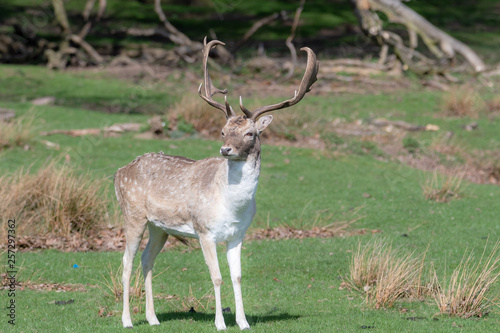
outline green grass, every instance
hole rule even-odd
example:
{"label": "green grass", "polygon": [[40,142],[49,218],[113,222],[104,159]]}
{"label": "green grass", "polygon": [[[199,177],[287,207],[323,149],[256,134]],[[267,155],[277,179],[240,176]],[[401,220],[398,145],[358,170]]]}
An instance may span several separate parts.
{"label": "green grass", "polygon": [[[454,323],[474,332],[494,331],[498,321],[498,314],[492,314],[484,320],[465,320],[443,317],[432,318],[437,311],[431,300],[424,302],[398,303],[395,310],[383,311],[370,310],[364,303],[362,298],[345,290],[339,290],[340,282],[339,275],[345,275],[352,249],[357,245],[357,237],[344,239],[275,241],[257,241],[245,244],[243,252],[243,293],[247,316],[254,332],[292,332],[320,330],[354,332],[359,331],[362,326],[375,326],[377,331],[430,332],[455,332]],[[60,293],[26,290],[17,293],[17,330],[61,332],[78,328],[78,332],[102,332],[121,328],[121,314],[102,319],[97,315],[100,308],[105,307],[112,311],[121,311],[121,304],[103,296],[98,288],[87,287],[88,292],[70,292]],[[48,281],[97,285],[108,263],[117,269],[121,260],[121,253],[60,253],[53,250],[34,253],[22,253],[17,255],[28,264],[28,269],[36,267],[43,270],[43,278]],[[156,262],[156,273],[169,269],[153,280],[155,295],[188,295],[190,285],[195,296],[199,297],[211,289],[211,282],[199,248],[183,254],[180,247],[160,254]],[[180,312],[166,300],[155,300],[156,312],[161,323],[160,327],[149,327],[142,313],[132,315],[136,331],[162,331],[166,329],[178,332],[213,332],[214,310],[195,314]],[[228,270],[224,256],[220,253],[222,275],[226,283],[222,286],[223,306],[234,308],[234,304]],[[239,331],[232,314],[225,314],[229,332]],[[412,239],[394,239],[399,245],[414,246]],[[61,306],[55,305],[52,301],[66,301],[71,299],[76,303]],[[434,243],[429,250],[434,253],[441,245]],[[1,320],[0,330],[8,330],[5,321]],[[412,322],[408,317],[426,317]],[[78,264],[80,268],[72,268],[73,264]],[[408,311],[404,313],[398,312],[403,308]]]}
{"label": "green grass", "polygon": [[98,73],[89,73],[47,72],[45,68],[37,66],[0,66],[0,85],[3,87],[0,96],[4,100],[19,102],[29,101],[37,97],[50,96],[57,96],[56,104],[67,106],[81,107],[103,111],[110,113],[142,113],[151,114],[164,112],[165,108],[176,100],[177,89],[156,82],[152,82],[144,80],[136,84],[123,82],[116,79],[107,78]]}
{"label": "green grass", "polygon": [[[465,184],[463,196],[448,203],[438,203],[424,198],[421,187],[426,175],[422,172],[383,158],[379,161],[376,149],[363,153],[361,139],[343,138],[355,153],[341,152],[263,145],[261,177],[257,197],[258,211],[251,228],[277,227],[284,224],[305,228],[312,227],[319,216],[333,215],[326,223],[351,219],[355,210],[359,210],[354,228],[380,229],[393,244],[421,253],[429,246],[427,261],[435,266],[439,276],[452,271],[459,263],[465,250],[469,249],[480,255],[488,236],[492,245],[500,236],[500,207],[494,203],[500,195],[500,186]],[[172,93],[163,83],[150,86],[139,95],[144,79],[132,83],[88,73],[50,72],[43,68],[28,66],[0,66],[0,107],[13,108],[18,115],[35,114],[35,135],[31,149],[10,148],[0,152],[0,175],[33,164],[35,169],[47,160],[69,155],[70,163],[80,172],[111,179],[116,170],[145,152],[156,151],[198,159],[219,154],[220,141],[202,140],[195,136],[178,140],[136,140],[131,133],[118,137],[71,137],[60,135],[41,137],[38,132],[57,129],[99,128],[122,122],[139,122],[145,125],[149,114],[161,112],[191,89],[178,78],[172,78],[168,84],[179,87]],[[243,291],[247,316],[254,332],[360,331],[362,326],[372,326],[379,332],[455,332],[458,325],[469,332],[494,332],[500,321],[498,308],[487,317],[477,320],[465,320],[440,316],[433,319],[438,310],[431,298],[423,302],[397,302],[394,309],[375,311],[364,304],[362,296],[339,288],[358,240],[366,242],[375,236],[369,235],[348,238],[245,242],[243,254]],[[455,131],[454,140],[466,150],[498,149],[500,141],[497,118],[479,117],[479,129],[470,133],[460,128],[471,120],[440,117],[442,93],[415,90],[377,95],[339,95],[307,96],[297,107],[302,112],[311,112],[325,125],[340,117],[349,121],[381,117],[421,124],[437,124],[442,129],[437,133],[415,133],[411,136],[425,150],[438,136],[447,131]],[[88,287],[88,292],[42,292],[25,289],[16,294],[18,331],[51,332],[67,331],[96,332],[120,329],[121,303],[105,297],[99,289]],[[55,251],[17,253],[18,263],[24,261],[24,279],[33,272],[44,282],[98,284],[110,263],[116,271],[121,262],[121,253],[63,253]],[[156,263],[156,272],[167,271],[154,280],[154,294],[187,296],[191,285],[194,294],[199,297],[211,289],[211,282],[200,249],[184,252],[184,246],[160,254]],[[137,331],[213,332],[214,313],[212,309],[194,315],[180,311],[166,300],[155,300],[156,310],[162,326],[150,328],[145,320],[144,309],[132,317]],[[235,307],[223,246],[219,246],[219,254],[223,277],[223,306]],[[30,99],[48,95],[57,97],[56,105],[32,107]],[[228,314],[225,319],[230,331],[238,331],[233,314]],[[127,109],[127,97],[136,94],[138,108]],[[113,316],[106,318],[97,316],[102,307],[115,312]],[[41,140],[48,140],[60,145],[59,151],[47,148]],[[248,105],[266,104],[267,99],[248,98]],[[51,302],[73,299],[76,303],[60,306]],[[0,332],[11,330],[3,318],[0,322]],[[276,112],[275,122],[280,122],[280,113]],[[491,96],[491,92],[480,92],[482,96]],[[414,321],[408,317],[426,317]],[[500,292],[498,284],[492,290]]]}
{"label": "green grass", "polygon": [[[388,159],[369,143],[356,138],[342,138],[345,149],[334,147],[325,151],[264,145],[261,177],[257,197],[258,211],[251,228],[275,227],[285,225],[302,228],[360,217],[353,228],[379,229],[392,244],[421,254],[427,249],[427,265],[433,264],[441,277],[457,266],[466,250],[472,250],[479,257],[489,237],[489,250],[500,236],[499,186],[463,183],[463,196],[446,204],[424,199],[421,185],[429,175]],[[27,151],[21,146],[0,151],[0,176],[30,165],[35,169],[49,160],[68,155],[72,166],[80,172],[111,180],[115,171],[145,152],[156,151],[198,159],[219,154],[220,141],[202,140],[195,136],[178,140],[136,140],[131,133],[118,137],[71,137],[60,135],[42,137],[37,133],[57,129],[101,128],[114,123],[139,122],[146,126],[148,115],[163,113],[189,91],[197,98],[195,91],[184,75],[170,77],[162,81],[148,79],[146,75],[133,81],[118,80],[99,73],[49,71],[39,66],[4,66],[0,67],[0,107],[14,109],[19,116],[30,114],[35,116],[35,137]],[[399,332],[494,332],[500,323],[498,307],[485,318],[469,320],[434,315],[439,311],[431,297],[422,302],[398,301],[392,310],[372,310],[362,296],[339,288],[359,240],[364,244],[376,236],[368,235],[343,238],[245,242],[243,252],[243,295],[247,318],[254,332],[357,332],[362,331]],[[40,282],[82,284],[87,286],[88,292],[64,292],[24,290],[16,292],[17,326],[15,331],[35,332],[104,332],[121,330],[121,303],[107,297],[97,288],[90,286],[99,284],[109,265],[118,270],[122,254],[117,252],[64,253],[50,250],[17,253],[17,263],[24,263],[20,281],[29,277]],[[312,114],[325,126],[323,135],[329,134],[328,125],[337,118],[345,118],[347,122],[381,117],[424,125],[437,124],[440,132],[411,133],[411,138],[424,153],[443,133],[454,132],[452,143],[469,152],[500,149],[498,117],[481,114],[479,119],[443,117],[441,103],[442,93],[423,90],[415,82],[410,91],[359,96],[355,94],[308,96],[294,109]],[[297,4],[284,1],[235,1],[232,7],[217,13],[211,2],[201,1],[201,5],[188,7],[165,1],[163,7],[172,23],[198,41],[212,28],[220,39],[229,42],[238,40],[255,20],[283,9],[293,12]],[[431,21],[472,46],[489,64],[499,60],[496,49],[500,24],[497,1],[483,0],[456,5],[456,1],[416,1],[408,3]],[[195,296],[200,297],[211,289],[212,284],[200,250],[180,247],[159,254],[154,272],[167,271],[154,279],[154,295],[188,296],[191,287]],[[144,41],[126,38],[121,40],[106,34],[113,28],[124,26],[151,27],[158,25],[150,0],[146,6],[137,1],[109,1],[107,20],[95,28],[88,39],[96,45],[109,44],[120,47]],[[150,328],[145,320],[144,307],[132,317],[136,331],[214,332],[214,309],[194,314],[179,311],[169,301],[155,299],[156,311],[162,326]],[[298,31],[296,40],[319,37],[321,29],[336,29],[357,23],[347,1],[308,1],[302,15],[304,22]],[[275,42],[273,50],[287,51],[282,42],[289,35],[289,26],[273,25],[261,29],[252,39]],[[41,8],[34,0],[8,1],[1,5],[0,19],[18,15],[32,21],[28,7]],[[228,269],[221,244],[218,255],[225,283],[222,287],[223,306],[235,309]],[[359,37],[345,36],[323,42],[328,46],[358,45]],[[33,107],[28,101],[41,96],[56,96],[56,105]],[[74,27],[79,26],[77,15],[81,10],[81,3],[69,1],[66,5]],[[245,98],[248,107],[281,100],[281,95],[274,98]],[[233,313],[225,315],[229,332],[238,332]],[[482,88],[478,93],[485,99],[491,98],[499,90]],[[473,121],[479,122],[478,130],[467,132],[462,127]],[[0,323],[0,332],[12,331],[4,316]],[[60,150],[47,149],[42,139],[59,144]],[[102,307],[115,314],[106,318],[97,315]],[[52,302],[71,300],[75,303],[59,306]],[[232,85],[242,84],[246,78],[235,77]],[[276,126],[281,117],[278,111],[271,126]],[[305,135],[316,135],[311,130],[301,129]],[[41,33],[44,37],[53,38],[51,31]],[[498,282],[491,291],[500,293]],[[7,299],[7,291],[2,290],[2,300]],[[1,265],[8,262],[4,252]],[[331,214],[331,218],[325,221],[320,219]]]}

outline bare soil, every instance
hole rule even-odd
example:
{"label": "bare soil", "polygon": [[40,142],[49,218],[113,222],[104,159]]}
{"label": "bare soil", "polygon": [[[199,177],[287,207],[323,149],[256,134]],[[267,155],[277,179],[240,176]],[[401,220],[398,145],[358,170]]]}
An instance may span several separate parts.
{"label": "bare soil", "polygon": [[[84,237],[80,233],[75,233],[68,237],[64,237],[52,235],[33,235],[19,237],[17,245],[21,251],[31,251],[45,249],[54,249],[66,252],[109,251],[124,251],[125,247],[125,238],[123,226],[109,226]],[[250,229],[245,239],[247,241],[261,240],[265,239],[272,240],[315,238],[322,238],[345,237],[370,233],[373,234],[383,232],[380,230],[358,229],[348,228],[330,228],[314,227],[311,229],[298,229],[287,226],[280,226],[280,227],[264,229]],[[165,245],[163,250],[179,246],[184,246],[181,242],[173,237],[170,237]],[[188,249],[199,248],[198,242],[192,240],[188,240]],[[146,234],[141,243],[141,250],[146,247],[148,237]]]}

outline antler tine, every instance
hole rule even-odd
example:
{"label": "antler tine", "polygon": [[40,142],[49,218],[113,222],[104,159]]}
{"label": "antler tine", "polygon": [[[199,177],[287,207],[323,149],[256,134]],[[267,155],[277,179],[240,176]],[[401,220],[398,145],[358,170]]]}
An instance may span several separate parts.
{"label": "antler tine", "polygon": [[[219,93],[223,94],[227,94],[227,89],[222,90],[215,87],[212,82],[208,72],[208,59],[209,53],[212,47],[219,45],[226,45],[222,42],[217,40],[212,40],[207,45],[207,37],[204,38],[203,59],[204,81],[199,87],[198,92],[200,97],[204,100],[210,105],[220,110],[225,113],[226,119],[235,115],[234,112],[227,102],[227,97],[225,100],[225,106],[219,103],[212,99],[213,95]],[[205,94],[202,94],[202,85],[204,85],[204,90]]]}
{"label": "antler tine", "polygon": [[[299,50],[307,51],[308,57],[305,74],[300,84],[298,91],[295,91],[294,96],[292,98],[276,104],[260,107],[251,112],[246,109],[242,104],[241,97],[240,98],[240,107],[242,110],[250,119],[255,120],[264,113],[292,106],[296,104],[304,97],[306,93],[310,91],[313,84],[317,79],[317,75],[319,68],[319,61],[317,61],[315,53],[308,47],[304,47]],[[246,113],[248,112],[250,116]]]}
{"label": "antler tine", "polygon": [[251,118],[252,116],[252,112],[247,109],[247,108],[243,106],[242,99],[241,95],[239,99],[239,104],[240,108],[242,111],[247,117],[247,118]]}

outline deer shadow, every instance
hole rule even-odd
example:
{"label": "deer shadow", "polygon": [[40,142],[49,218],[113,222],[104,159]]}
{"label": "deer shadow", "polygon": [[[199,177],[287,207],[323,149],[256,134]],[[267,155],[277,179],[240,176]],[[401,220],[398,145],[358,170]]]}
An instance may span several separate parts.
{"label": "deer shadow", "polygon": [[[201,321],[213,323],[215,320],[215,313],[205,313],[199,312],[195,313],[183,312],[165,312],[163,313],[158,313],[157,316],[160,324],[170,321],[181,320],[187,320],[191,319],[197,321]],[[278,313],[259,315],[246,315],[247,320],[251,326],[260,323],[280,321],[296,320],[302,316],[296,315],[291,315],[285,312]],[[234,313],[225,313],[223,314],[225,322],[228,327],[237,326]],[[146,320],[141,320],[135,325],[149,325]]]}

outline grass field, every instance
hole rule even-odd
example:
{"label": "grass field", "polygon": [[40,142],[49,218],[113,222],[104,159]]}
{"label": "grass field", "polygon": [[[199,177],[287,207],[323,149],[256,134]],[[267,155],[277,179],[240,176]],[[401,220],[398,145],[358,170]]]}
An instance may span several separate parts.
{"label": "grass field", "polygon": [[[242,254],[243,296],[247,318],[254,332],[396,332],[495,332],[500,324],[499,282],[488,287],[487,301],[497,302],[485,314],[467,319],[441,313],[432,296],[398,298],[392,307],[375,309],[365,292],[350,290],[348,283],[353,254],[378,239],[403,253],[425,254],[422,281],[432,287],[432,269],[444,287],[464,257],[473,252],[473,263],[484,263],[500,238],[500,186],[499,82],[492,80],[492,87],[474,81],[457,95],[423,88],[416,78],[406,77],[410,88],[364,94],[312,92],[295,108],[276,112],[269,129],[280,138],[263,138],[262,167],[257,199],[257,213],[249,232],[286,226],[293,229],[331,228],[355,220],[347,229],[356,235],[326,238],[246,240]],[[0,65],[0,107],[15,110],[20,126],[31,135],[3,142],[7,127],[0,127],[0,201],[14,195],[14,188],[6,187],[4,181],[23,168],[33,173],[50,161],[69,167],[75,174],[98,181],[107,195],[98,198],[107,204],[110,224],[118,224],[112,179],[116,170],[146,152],[158,152],[198,159],[218,155],[221,140],[177,128],[165,139],[137,139],[134,132],[115,136],[91,135],[76,137],[60,134],[42,136],[43,131],[102,128],[119,123],[140,122],[143,133],[149,129],[148,120],[156,114],[167,120],[177,102],[188,101],[186,108],[192,108],[201,76],[199,69],[173,70],[159,80],[141,72],[130,79],[104,71],[50,71],[40,66]],[[16,332],[104,332],[121,330],[121,301],[118,285],[122,252],[65,252],[53,250],[17,251],[16,256],[17,278],[21,285],[16,286]],[[193,241],[190,246],[175,246],[160,253],[155,264],[153,284],[159,327],[150,327],[145,319],[144,294],[132,299],[132,318],[135,331],[214,332],[214,303],[211,280],[200,249]],[[492,8],[491,1],[483,1],[451,11],[451,18],[441,16],[436,4],[414,3],[425,16],[473,45],[489,61],[498,61],[498,17],[493,9],[481,17],[485,7]],[[397,132],[368,135],[338,135],[338,128],[359,129],[377,118],[423,125],[438,125],[439,131]],[[304,13],[304,20],[317,19],[300,33],[313,37],[325,23],[356,22],[345,2],[333,13],[328,13],[321,1],[310,1],[311,13],[322,12],[320,16]],[[238,14],[265,16],[281,8],[283,2],[268,2],[260,9],[239,1],[237,7],[229,12],[217,35],[231,29],[230,40],[249,27],[230,28]],[[132,14],[141,18],[141,26],[149,26],[156,17],[134,0],[122,9],[110,0],[109,14],[119,18],[116,24],[126,22]],[[235,309],[224,244],[218,249],[223,280],[221,305]],[[0,267],[2,309],[0,332],[14,331],[7,321],[5,304],[11,299],[6,288],[7,252],[2,252]],[[248,106],[260,105],[288,98],[298,81],[298,77],[271,98],[263,91],[244,98]],[[185,20],[186,13],[172,19],[173,24],[194,23],[191,38],[198,38],[215,18]],[[269,27],[254,38],[263,40],[286,37],[287,31]],[[229,83],[230,92],[244,89],[246,77],[235,75]],[[282,138],[321,139],[321,148],[296,143]],[[54,104],[35,106],[30,101],[43,96],[56,96]],[[224,315],[229,332],[239,331],[233,312]],[[14,218],[21,229],[24,220],[2,215],[2,244],[6,243],[6,220]],[[13,12],[33,4],[30,0],[7,4],[5,8]],[[454,115],[449,100],[462,102],[463,116]],[[475,39],[478,19],[483,21],[481,39]],[[494,262],[491,278],[498,278],[500,267]],[[208,8],[202,5],[196,9],[201,18]],[[467,91],[473,92],[473,102],[464,101]],[[173,4],[163,7],[170,11],[184,7]],[[391,145],[399,147],[395,154],[384,148]],[[453,17],[460,21],[462,29],[455,27]],[[430,172],[432,162],[440,167]],[[69,1],[68,12],[76,10]],[[462,281],[466,291],[470,281]],[[465,130],[473,123],[475,130]],[[189,313],[192,306],[198,313]]]}
{"label": "grass field", "polygon": [[[348,274],[351,257],[359,242],[365,244],[374,237],[383,237],[395,246],[421,253],[427,249],[426,268],[434,265],[439,276],[449,276],[467,250],[473,250],[478,259],[489,239],[488,252],[500,235],[499,206],[494,204],[500,193],[499,186],[462,182],[460,198],[443,203],[425,199],[422,186],[433,174],[417,170],[363,147],[363,140],[346,138],[347,149],[334,148],[323,150],[264,145],[263,164],[257,199],[258,211],[252,229],[285,225],[305,229],[358,218],[352,228],[380,229],[383,234],[326,239],[247,241],[243,252],[244,294],[247,315],[254,331],[309,331],[313,330],[358,331],[365,327],[380,331],[421,331],[450,332],[460,328],[480,332],[493,331],[499,322],[498,307],[485,318],[467,320],[443,315],[432,317],[439,312],[431,296],[422,301],[397,301],[394,308],[376,311],[366,303],[363,294],[338,289]],[[86,291],[57,292],[26,289],[16,293],[18,329],[28,331],[64,331],[78,326],[80,331],[105,331],[120,327],[121,304],[112,297],[104,296],[102,289],[107,290],[102,278],[119,269],[122,253],[64,253],[51,250],[18,253],[17,262],[24,266],[19,279],[48,284],[81,284]],[[4,101],[1,106],[15,109],[19,116],[34,115],[34,133],[56,129],[99,128],[118,122],[142,122],[147,129],[147,112],[100,112],[141,86],[98,76],[48,72],[40,67],[0,67]],[[2,150],[0,168],[3,174],[13,173],[22,166],[33,165],[33,171],[46,161],[69,155],[69,163],[81,174],[90,172],[92,177],[109,179],[108,187],[116,169],[144,152],[162,150],[166,153],[198,158],[217,155],[220,142],[193,137],[173,140],[136,140],[131,133],[116,137],[71,137],[60,134],[46,137],[35,135],[29,144],[31,148],[13,147]],[[166,271],[154,279],[157,313],[162,326],[151,329],[144,318],[144,304],[139,301],[132,321],[138,330],[213,331],[213,300],[209,299],[211,283],[199,248],[176,247],[160,255],[155,266],[156,273]],[[396,119],[422,123],[437,123],[442,131],[454,130],[458,141],[469,151],[493,149],[500,143],[495,118],[479,116],[480,131],[470,132],[457,130],[472,119],[432,116],[441,110],[441,93],[419,90],[413,92],[363,96],[337,95],[333,104],[328,96],[308,96],[302,103],[300,112],[314,112],[326,122],[341,116],[351,120],[397,113]],[[28,89],[23,91],[7,83],[8,78],[23,71],[26,81],[40,80],[40,93]],[[224,255],[219,254],[225,282],[223,289],[223,306],[235,308]],[[158,96],[158,105],[167,105],[177,97],[163,92],[161,85],[143,92],[142,99]],[[34,107],[28,102],[33,98],[45,95],[61,96],[54,105]],[[413,136],[425,148],[441,133],[417,133]],[[193,315],[185,310],[189,304],[198,305],[193,296],[206,306]],[[236,331],[233,314],[226,314],[229,330]],[[60,146],[59,150],[47,149],[42,140],[48,140]],[[53,301],[69,301],[75,302],[56,306]],[[498,295],[499,287],[496,283],[491,291]],[[70,89],[77,77],[78,90]],[[9,330],[3,319],[0,330]],[[60,324],[71,317],[71,323]],[[262,102],[250,99],[249,104]]]}

